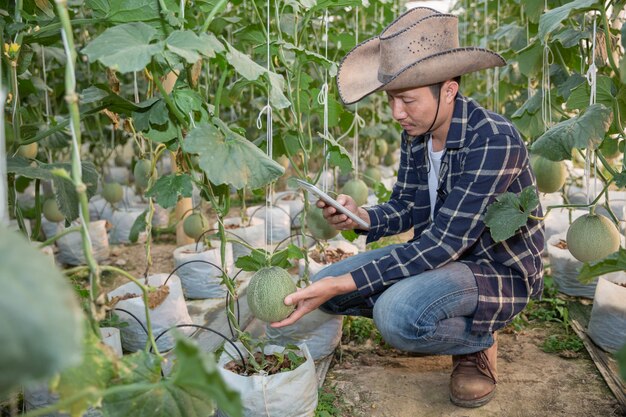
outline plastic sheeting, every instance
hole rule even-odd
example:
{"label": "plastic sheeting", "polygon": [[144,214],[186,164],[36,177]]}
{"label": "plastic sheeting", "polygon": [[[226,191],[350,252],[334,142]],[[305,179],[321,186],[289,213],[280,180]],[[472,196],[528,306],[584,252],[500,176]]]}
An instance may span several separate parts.
{"label": "plastic sheeting", "polygon": [[[80,231],[67,234],[56,241],[59,250],[57,254],[57,260],[60,264],[75,265],[82,265],[87,263],[84,255],[83,248],[82,235]],[[101,262],[109,258],[110,253],[109,242],[106,227],[106,221],[102,220],[98,220],[90,223],[89,228],[89,234],[92,246],[92,251],[96,261]]]}
{"label": "plastic sheeting", "polygon": [[[227,238],[235,238],[241,240],[251,246],[257,248],[263,248],[265,245],[264,230],[264,220],[258,218],[252,217],[249,222],[244,224],[244,227],[241,227],[242,223],[241,218],[238,217],[234,218],[228,218],[224,219],[224,225],[226,229]],[[239,243],[233,242],[233,255],[235,262],[240,257],[251,254],[251,250]],[[217,224],[213,227],[217,230]]]}
{"label": "plastic sheeting", "polygon": [[[227,290],[225,286],[221,284],[222,278],[222,272],[217,268],[211,265],[201,262],[192,262],[195,261],[203,261],[213,263],[221,268],[221,262],[220,241],[211,241],[212,248],[207,249],[203,243],[185,245],[175,249],[173,254],[174,258],[175,267],[179,267],[187,262],[191,262],[177,269],[176,273],[180,278],[184,294],[187,299],[194,299],[217,298],[225,297]],[[234,268],[233,261],[233,251],[230,241],[225,248],[225,261],[227,273],[232,272]]]}
{"label": "plastic sheeting", "polygon": [[[230,388],[240,393],[244,417],[309,417],[314,415],[318,400],[317,381],[313,359],[306,345],[298,345],[303,353],[307,360],[297,368],[291,371],[270,375],[259,374],[250,376],[242,376],[224,369],[225,365],[234,359],[239,360],[239,356],[231,345],[227,343],[218,363],[218,369],[223,378]],[[265,355],[285,350],[282,346],[267,345],[264,349]],[[229,417],[225,413],[218,411],[217,417]],[[239,345],[240,351],[247,356],[241,345]]]}
{"label": "plastic sheeting", "polygon": [[[282,203],[278,203],[269,209],[269,218],[266,224],[266,239],[268,244],[276,244],[289,237],[291,233],[291,226],[290,207],[287,205]],[[246,212],[247,215],[265,221],[267,209],[265,206],[255,206],[247,208]]]}
{"label": "plastic sheeting", "polygon": [[[110,232],[110,243],[115,244],[120,244],[131,243],[129,238],[132,227],[136,220],[143,212],[143,210],[139,208],[131,208],[129,209],[122,209],[114,211],[110,222],[112,226]],[[141,234],[145,239],[145,231]]]}
{"label": "plastic sheeting", "polygon": [[[129,324],[121,329],[122,346],[126,350],[132,352],[145,349],[147,339],[147,335],[142,325],[146,326],[145,309],[140,288],[133,282],[129,282],[108,293],[109,299],[127,294],[136,294],[140,296],[119,301],[115,307],[129,311],[141,321],[141,326],[133,317],[122,311],[115,311],[121,320]],[[169,294],[162,304],[151,310],[150,315],[153,331],[155,338],[164,331],[180,324],[192,324],[183,295],[181,283],[178,276],[172,275],[167,282],[169,289]],[[174,347],[175,341],[172,330],[161,336],[157,342],[157,346],[160,351],[167,351]],[[156,274],[148,277],[149,286],[160,287],[167,279],[169,274]],[[176,330],[187,336],[194,332],[194,328],[187,327]]]}
{"label": "plastic sheeting", "polygon": [[607,351],[613,353],[617,351],[626,344],[626,273],[620,273],[618,277],[613,276],[609,278],[603,277],[599,279],[596,291],[588,328],[588,335],[598,346]]}

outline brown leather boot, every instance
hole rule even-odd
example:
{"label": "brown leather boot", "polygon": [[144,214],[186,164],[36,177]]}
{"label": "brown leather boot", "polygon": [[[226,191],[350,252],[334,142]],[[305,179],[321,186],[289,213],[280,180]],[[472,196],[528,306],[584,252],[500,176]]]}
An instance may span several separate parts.
{"label": "brown leather boot", "polygon": [[482,406],[489,402],[495,393],[497,380],[497,341],[494,333],[494,344],[488,349],[474,353],[465,355],[456,355],[452,356],[453,362],[453,369],[450,382],[450,399],[453,404],[463,407],[473,408]]}

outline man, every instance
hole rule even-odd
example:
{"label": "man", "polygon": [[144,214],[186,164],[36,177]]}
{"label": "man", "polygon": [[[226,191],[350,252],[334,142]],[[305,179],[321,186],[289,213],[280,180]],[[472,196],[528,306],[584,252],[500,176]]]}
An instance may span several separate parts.
{"label": "man", "polygon": [[[340,195],[337,200],[368,223],[367,242],[414,228],[414,237],[410,242],[363,253],[328,267],[316,276],[312,285],[286,297],[285,303],[298,305],[292,316],[272,326],[279,327],[291,324],[318,307],[327,312],[372,317],[385,340],[398,349],[429,354],[450,354],[454,360],[449,395],[454,404],[466,407],[481,407],[493,397],[497,380],[495,331],[505,326],[526,306],[530,297],[540,295],[542,288],[543,227],[538,221],[530,220],[506,241],[496,243],[484,223],[485,210],[502,192],[518,193],[535,183],[525,146],[513,125],[503,117],[488,111],[459,93],[459,77],[469,72],[506,64],[500,56],[483,48],[458,48],[456,17],[420,7],[405,13],[384,30],[382,34],[355,47],[342,61],[337,78],[341,99],[349,105],[376,91],[386,91],[394,117],[403,128],[400,166],[390,202],[367,208],[358,207],[350,196]],[[319,200],[326,219],[338,230],[356,229],[356,223]],[[533,214],[541,217],[539,207]]]}

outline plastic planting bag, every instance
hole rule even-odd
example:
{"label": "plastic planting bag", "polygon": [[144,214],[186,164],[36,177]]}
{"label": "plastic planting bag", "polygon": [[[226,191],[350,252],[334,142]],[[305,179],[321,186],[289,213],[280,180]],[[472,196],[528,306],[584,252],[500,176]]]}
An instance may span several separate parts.
{"label": "plastic planting bag", "polygon": [[598,282],[588,328],[588,334],[593,341],[603,349],[609,352],[614,353],[626,344],[626,273],[620,273],[618,277],[614,275],[609,278],[605,277],[601,277]]}
{"label": "plastic planting bag", "polygon": [[304,202],[303,197],[300,191],[294,191],[289,191],[279,192],[275,194],[274,199],[274,204],[280,203],[281,206],[287,206],[291,220],[291,228],[299,228],[301,225],[300,216],[304,208]]}
{"label": "plastic planting bag", "polygon": [[[264,229],[264,220],[254,217],[248,222],[242,224],[241,217],[224,219],[224,225],[226,232],[228,238],[234,238],[243,241],[252,247],[261,248],[265,246]],[[233,256],[235,261],[240,257],[249,255],[252,251],[245,246],[239,243],[233,242]],[[217,224],[213,226],[217,230]]]}
{"label": "plastic planting bag", "polygon": [[[127,313],[117,310],[115,311],[121,320],[129,324],[121,329],[122,346],[125,350],[133,352],[144,349],[147,341],[145,309],[141,291],[135,283],[129,282],[108,293],[109,300],[116,296],[123,297],[129,294],[140,296],[121,300],[115,305],[116,309],[126,310],[134,315],[141,323]],[[179,276],[173,275],[167,280],[169,274],[156,274],[148,277],[149,286],[158,287],[167,282],[169,293],[162,303],[151,310],[150,315],[153,331],[155,338],[164,331],[180,324],[192,324],[183,295]],[[160,351],[166,351],[172,349],[175,343],[173,332],[178,331],[188,336],[195,330],[191,326],[169,331],[158,339],[157,346]]]}
{"label": "plastic planting bag", "polygon": [[[80,231],[76,231],[68,234],[62,237],[57,240],[57,245],[59,249],[57,256],[57,261],[62,264],[73,265],[82,265],[87,263],[84,255],[83,248],[82,235]],[[98,262],[108,259],[110,253],[109,242],[106,227],[106,221],[102,220],[89,223],[89,234],[92,246],[93,255]]]}
{"label": "plastic planting bag", "polygon": [[[317,386],[317,378],[313,358],[304,344],[298,346],[307,360],[294,370],[271,375],[260,374],[249,376],[241,376],[225,369],[224,366],[232,360],[240,360],[239,356],[231,345],[227,343],[218,363],[218,369],[222,377],[230,388],[240,393],[245,417],[303,417],[314,416],[318,401]],[[263,351],[267,354],[284,351],[284,346],[267,345]],[[225,413],[218,411],[217,417],[229,417]],[[240,351],[247,357],[247,353],[238,342]]]}
{"label": "plastic planting bag", "polygon": [[254,206],[247,209],[246,214],[251,217],[260,219],[266,222],[266,238],[268,244],[276,244],[289,237],[291,233],[291,225],[290,208],[287,204],[279,203],[273,206],[269,211],[269,216],[265,214],[268,212],[268,208],[264,206]]}
{"label": "plastic planting bag", "polygon": [[[112,216],[111,223],[112,227],[110,231],[110,243],[115,244],[121,244],[130,243],[130,239],[129,239],[132,227],[137,218],[143,213],[143,210],[136,208],[132,208],[128,209],[122,209],[114,211]],[[145,232],[140,233],[140,240],[145,237]]]}
{"label": "plastic planting bag", "polygon": [[[184,294],[187,299],[194,299],[217,298],[225,297],[227,290],[225,285],[221,284],[222,280],[222,273],[218,268],[203,262],[209,262],[216,265],[221,268],[220,241],[211,241],[211,248],[205,247],[204,243],[195,243],[179,247],[173,252],[175,267],[177,268],[185,263],[185,265],[177,269],[176,273],[180,278]],[[232,246],[230,242],[225,246],[225,260],[227,273],[232,273],[234,267]]]}

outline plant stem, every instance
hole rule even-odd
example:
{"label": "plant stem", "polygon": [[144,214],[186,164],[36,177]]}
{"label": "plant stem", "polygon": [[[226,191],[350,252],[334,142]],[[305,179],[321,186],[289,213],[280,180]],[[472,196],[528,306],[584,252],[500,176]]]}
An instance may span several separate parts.
{"label": "plant stem", "polygon": [[201,31],[202,33],[206,33],[207,32],[210,25],[214,18],[221,8],[222,7],[227,3],[227,0],[219,0],[219,1],[213,8],[207,17],[207,18],[204,23]]}
{"label": "plant stem", "polygon": [[90,270],[90,322],[95,332],[97,328],[97,320],[105,315],[104,300],[100,293],[100,270],[92,251],[91,239],[89,233],[89,214],[87,194],[87,188],[82,179],[82,170],[80,156],[81,137],[80,122],[80,113],[78,103],[79,98],[75,90],[76,84],[74,69],[76,61],[76,49],[73,42],[73,35],[66,0],[55,0],[62,25],[61,33],[67,58],[66,62],[65,85],[65,98],[69,108],[71,120],[72,146],[72,178],[79,200],[79,213],[81,221],[81,226],[84,255]]}
{"label": "plant stem", "polygon": [[43,242],[37,247],[41,249],[52,244],[57,240],[68,234],[81,231],[81,226],[72,226],[74,227],[67,228],[60,232]]}
{"label": "plant stem", "polygon": [[19,104],[20,95],[19,97],[19,88],[17,76],[17,60],[14,61],[10,61],[11,77],[11,83],[13,94],[12,127],[13,125],[14,139],[14,150],[17,150],[21,143],[21,133],[20,128],[21,122],[19,114],[20,107]]}
{"label": "plant stem", "polygon": [[[605,37],[605,41],[607,54],[609,59],[610,65],[615,74],[620,74],[619,68],[616,64],[614,60],[613,53],[613,48],[611,44],[611,37],[610,33],[608,20],[606,14],[607,13],[603,1],[600,1],[601,9],[601,13],[603,22],[603,26]],[[595,60],[595,56],[591,58]]]}
{"label": "plant stem", "polygon": [[179,122],[186,128],[189,127],[185,117],[172,101],[170,96],[165,90],[157,74],[153,73],[152,78],[168,108],[174,115]]}

